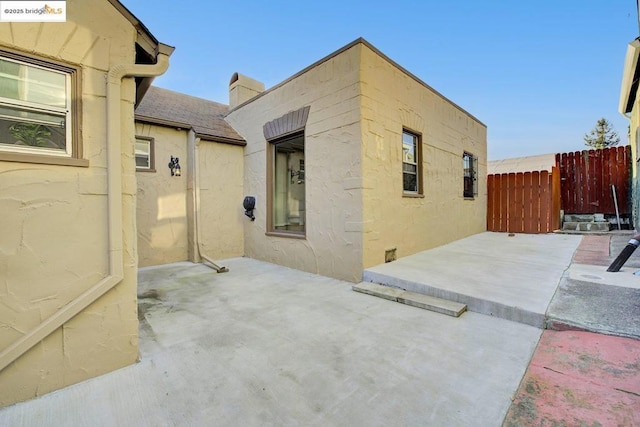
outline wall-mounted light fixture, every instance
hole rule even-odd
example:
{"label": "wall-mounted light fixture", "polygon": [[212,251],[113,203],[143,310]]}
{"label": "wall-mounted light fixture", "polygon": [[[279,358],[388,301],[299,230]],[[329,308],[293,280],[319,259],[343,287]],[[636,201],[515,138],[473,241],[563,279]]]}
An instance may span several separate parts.
{"label": "wall-mounted light fixture", "polygon": [[169,167],[171,172],[171,176],[181,176],[181,167],[179,163],[179,159],[180,158],[171,156],[168,166]]}
{"label": "wall-mounted light fixture", "polygon": [[255,221],[255,217],[253,212],[255,208],[256,201],[254,196],[246,196],[243,202],[243,206],[245,210],[245,215],[251,219],[251,221]]}

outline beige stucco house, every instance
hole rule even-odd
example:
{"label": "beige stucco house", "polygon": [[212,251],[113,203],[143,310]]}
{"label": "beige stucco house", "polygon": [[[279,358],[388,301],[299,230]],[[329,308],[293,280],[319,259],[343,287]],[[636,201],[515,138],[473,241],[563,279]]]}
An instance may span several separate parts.
{"label": "beige stucco house", "polygon": [[[189,260],[198,263],[203,255],[210,259],[220,259],[242,256],[244,252],[243,226],[241,204],[243,196],[243,159],[245,142],[224,119],[229,106],[155,87],[151,87],[136,110],[137,214],[138,258],[140,267]],[[172,173],[168,166],[172,158],[179,158],[180,174]]]}
{"label": "beige stucco house", "polygon": [[237,74],[233,76],[230,86],[230,109],[225,119],[247,143],[244,149],[244,193],[256,199],[255,221],[244,220],[244,252],[247,256],[311,272],[355,282],[360,281],[364,268],[453,241],[486,230],[486,125],[391,60],[362,38],[358,39],[266,91],[256,81]]}
{"label": "beige stucco house", "polygon": [[619,106],[619,112],[630,120],[630,125],[629,134],[632,157],[632,216],[634,228],[640,231],[640,176],[638,172],[638,163],[640,160],[640,98],[639,94],[640,60],[640,38],[635,38],[628,46],[624,65]]}
{"label": "beige stucco house", "polygon": [[152,79],[165,71],[173,48],[159,43],[140,21],[116,0],[66,0],[66,22],[1,23],[0,29],[0,239],[0,406],[31,398],[135,362],[138,358],[137,271],[135,212],[136,187],[134,106],[141,100]]}

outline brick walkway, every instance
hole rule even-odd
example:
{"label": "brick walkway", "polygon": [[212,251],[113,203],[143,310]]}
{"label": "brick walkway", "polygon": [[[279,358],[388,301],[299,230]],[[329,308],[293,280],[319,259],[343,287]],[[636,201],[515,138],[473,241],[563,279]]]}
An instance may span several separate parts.
{"label": "brick walkway", "polygon": [[543,335],[503,425],[508,427],[517,426],[640,426],[640,340],[609,336],[587,332],[565,331],[561,332],[546,330]]}
{"label": "brick walkway", "polygon": [[572,262],[577,264],[600,265],[604,266],[609,265],[610,249],[610,235],[584,235],[582,240],[575,253]]}

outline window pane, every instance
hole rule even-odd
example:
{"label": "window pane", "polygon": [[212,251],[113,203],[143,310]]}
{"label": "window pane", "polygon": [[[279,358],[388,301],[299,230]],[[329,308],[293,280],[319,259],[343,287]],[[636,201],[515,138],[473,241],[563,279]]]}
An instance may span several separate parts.
{"label": "window pane", "polygon": [[63,108],[67,106],[66,99],[66,75],[62,73],[43,69],[38,67],[18,63],[0,58],[0,97],[8,98],[18,101],[26,101],[50,106]]}
{"label": "window pane", "polygon": [[299,135],[285,141],[274,143],[273,194],[272,205],[273,229],[280,231],[305,232],[305,203],[304,136]]}
{"label": "window pane", "polygon": [[65,116],[61,114],[38,112],[0,106],[0,144],[9,145],[18,147],[21,146],[33,148],[39,148],[52,149],[66,151],[66,129]]}
{"label": "window pane", "polygon": [[417,174],[404,173],[403,176],[403,185],[404,191],[411,192],[416,192],[418,191],[417,184]]}
{"label": "window pane", "polygon": [[135,146],[135,153],[136,167],[144,169],[150,169],[151,166],[150,161],[150,141],[144,140],[136,139]]}

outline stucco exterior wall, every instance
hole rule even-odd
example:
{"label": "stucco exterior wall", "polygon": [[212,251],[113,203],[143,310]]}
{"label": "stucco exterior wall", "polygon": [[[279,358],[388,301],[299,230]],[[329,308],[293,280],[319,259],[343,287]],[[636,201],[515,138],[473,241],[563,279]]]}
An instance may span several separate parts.
{"label": "stucco exterior wall", "polygon": [[[251,257],[310,272],[352,281],[360,281],[362,269],[362,178],[360,112],[360,45],[356,45],[316,66],[305,71],[230,113],[226,120],[247,140],[244,157],[244,194],[256,197],[255,223],[244,217],[245,255]],[[305,132],[306,238],[300,239],[267,235],[267,189],[266,174],[268,145],[263,134],[263,124],[306,106],[311,106]]]}
{"label": "stucco exterior wall", "polygon": [[246,218],[243,213],[242,203],[244,198],[243,187],[244,164],[243,166],[244,148],[240,146],[207,141],[199,141],[198,146],[198,184],[200,192],[200,229],[201,247],[204,254],[213,259],[220,259],[244,256],[244,223]]}
{"label": "stucco exterior wall", "polygon": [[[89,167],[59,166],[0,161],[0,324],[0,348],[5,349],[108,274],[106,147],[106,75],[111,66],[122,63],[133,64],[135,32],[131,24],[106,1],[67,0],[67,23],[5,23],[0,26],[0,46],[82,66],[82,141],[85,159],[89,159]],[[125,80],[122,87],[122,125],[120,138],[123,154],[123,210],[124,280],[110,291],[0,372],[0,406],[31,398],[132,363],[137,359],[136,257],[134,224],[135,202],[133,102],[136,94],[133,80]]]}
{"label": "stucco exterior wall", "polygon": [[[486,127],[467,113],[419,82],[365,45],[362,49],[362,126],[364,186],[363,197],[364,245],[363,264],[365,268],[384,262],[385,250],[397,248],[397,257],[405,256],[450,242],[486,230],[486,182],[487,160]],[[419,133],[422,139],[424,197],[403,197],[402,154],[402,136],[403,128]],[[463,198],[463,155],[465,151],[478,157],[478,195],[471,200]]]}
{"label": "stucco exterior wall", "polygon": [[639,161],[638,163],[640,153],[638,152],[640,145],[639,139],[640,137],[640,96],[636,96],[632,111],[630,117],[630,138],[632,166],[631,176],[632,192],[632,218],[634,230],[640,230],[640,175],[638,172]]}
{"label": "stucco exterior wall", "polygon": [[[137,171],[137,209],[136,214],[138,242],[138,258],[140,267],[183,261],[188,259],[187,181],[188,170],[187,153],[187,130],[136,122],[136,136],[154,137],[155,172]],[[181,177],[171,176],[168,165],[171,156],[180,158]]]}

